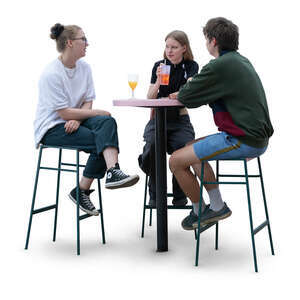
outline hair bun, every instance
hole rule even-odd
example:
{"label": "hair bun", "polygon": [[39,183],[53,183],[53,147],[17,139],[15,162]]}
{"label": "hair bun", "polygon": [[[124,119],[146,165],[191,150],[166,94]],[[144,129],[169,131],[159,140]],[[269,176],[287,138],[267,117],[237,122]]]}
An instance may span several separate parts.
{"label": "hair bun", "polygon": [[50,37],[51,39],[55,39],[57,40],[60,35],[63,31],[64,30],[64,26],[59,23],[56,23],[53,27],[52,26],[50,31],[51,31]]}

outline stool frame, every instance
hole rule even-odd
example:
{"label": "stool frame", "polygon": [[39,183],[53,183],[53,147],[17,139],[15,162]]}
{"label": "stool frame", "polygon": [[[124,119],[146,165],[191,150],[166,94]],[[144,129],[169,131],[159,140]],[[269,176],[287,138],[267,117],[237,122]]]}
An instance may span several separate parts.
{"label": "stool frame", "polygon": [[[254,266],[255,272],[258,272],[257,260],[255,242],[255,234],[256,234],[266,227],[268,228],[268,232],[270,244],[271,252],[274,256],[274,250],[269,217],[266,198],[263,179],[260,157],[257,157],[259,175],[248,175],[247,159],[230,159],[216,160],[216,181],[212,182],[208,182],[203,180],[204,176],[204,165],[205,161],[201,161],[201,166],[200,189],[200,201],[199,208],[201,207],[203,199],[203,184],[239,184],[246,185],[247,196],[250,227],[253,254]],[[251,203],[250,197],[249,178],[260,178],[261,187],[263,199],[266,220],[254,229],[253,225],[253,221]],[[219,161],[243,161],[245,175],[227,174],[219,174]],[[232,182],[226,181],[219,181],[219,177],[228,177],[245,178],[245,181]],[[195,265],[198,266],[199,253],[200,241],[200,232],[198,231],[197,235],[196,252]],[[199,209],[198,220],[198,228],[200,228],[201,218],[201,209]]]}
{"label": "stool frame", "polygon": [[[149,177],[147,174],[146,176],[145,182],[144,197],[143,211],[142,230],[141,237],[143,238],[144,237],[145,219],[146,209],[150,209],[149,224],[149,226],[152,226],[152,209],[156,209],[146,204],[147,198],[147,188]],[[200,230],[199,234],[200,234],[208,229],[214,225],[216,225],[215,238],[215,250],[218,250],[218,222],[213,222],[209,224],[200,228]],[[171,205],[167,205],[167,209],[193,209],[193,205],[177,206]],[[198,230],[196,228],[194,231],[195,235],[195,239],[197,239],[197,234]],[[173,197],[173,193],[167,193],[167,198],[169,197]]]}
{"label": "stool frame", "polygon": [[[25,245],[25,249],[28,249],[29,242],[33,215],[44,212],[50,210],[55,209],[54,223],[53,238],[53,242],[57,241],[56,240],[57,219],[58,213],[59,191],[60,185],[60,176],[62,171],[67,172],[76,172],[76,198],[77,202],[76,207],[76,217],[77,239],[77,255],[80,255],[80,221],[92,216],[90,214],[86,214],[80,215],[79,206],[79,179],[80,167],[84,167],[86,166],[79,163],[79,155],[80,149],[72,147],[41,145],[40,147],[37,165],[34,187],[31,207],[28,227],[26,241]],[[58,171],[57,172],[56,201],[54,205],[46,206],[35,210],[35,204],[39,175],[41,169]],[[53,167],[47,167],[41,166],[42,156],[42,151],[47,148],[54,148],[59,150],[58,160],[58,164],[57,168]],[[100,218],[101,225],[102,239],[102,243],[105,244],[106,243],[104,226],[103,211],[100,179],[97,179],[98,186],[99,208],[98,210]],[[62,150],[76,150],[76,164],[70,163],[62,163]],[[76,167],[75,169],[70,169],[64,168],[61,166]]]}
{"label": "stool frame", "polygon": [[[142,230],[141,236],[143,239],[144,235],[145,221],[146,214],[146,210],[148,209],[150,210],[149,221],[149,226],[152,226],[152,210],[157,208],[153,207],[152,207],[146,204],[147,198],[147,189],[149,177],[150,176],[146,175],[145,183],[144,196],[143,211]],[[167,205],[167,209],[192,209],[192,205],[178,206],[171,205]],[[173,194],[171,193],[167,193],[167,198],[173,197]]]}

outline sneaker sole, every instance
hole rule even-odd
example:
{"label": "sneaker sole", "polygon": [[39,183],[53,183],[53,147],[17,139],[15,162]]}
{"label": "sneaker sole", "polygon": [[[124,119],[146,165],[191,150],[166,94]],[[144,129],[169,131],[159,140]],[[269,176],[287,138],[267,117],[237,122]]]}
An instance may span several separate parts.
{"label": "sneaker sole", "polygon": [[[223,215],[208,219],[208,220],[201,222],[200,226],[204,226],[211,223],[221,220],[225,219],[231,216],[232,214],[231,210],[230,212],[227,213]],[[194,223],[193,225],[193,229],[197,229],[198,227],[198,223]]]}
{"label": "sneaker sole", "polygon": [[187,205],[188,201],[186,200],[184,201],[178,201],[174,203],[173,201],[172,204],[174,207],[183,207]]}
{"label": "sneaker sole", "polygon": [[189,231],[197,229],[198,225],[196,228],[192,227],[186,227],[182,225],[181,225],[183,229]]}
{"label": "sneaker sole", "polygon": [[135,184],[139,181],[139,177],[138,175],[134,175],[117,182],[114,182],[105,184],[105,188],[110,189],[116,189],[120,188],[129,187]]}
{"label": "sneaker sole", "polygon": [[[86,209],[79,205],[79,208],[83,211],[89,214],[90,215],[94,216],[98,216],[99,214],[99,212],[95,210],[96,211],[91,211]],[[75,204],[77,205],[77,203],[76,199],[73,198],[71,194],[68,195],[69,197],[74,203]]]}

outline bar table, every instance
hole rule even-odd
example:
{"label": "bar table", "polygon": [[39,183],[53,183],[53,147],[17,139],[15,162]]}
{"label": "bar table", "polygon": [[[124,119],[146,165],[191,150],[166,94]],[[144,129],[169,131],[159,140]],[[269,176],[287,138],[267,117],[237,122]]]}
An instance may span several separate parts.
{"label": "bar table", "polygon": [[130,99],[123,99],[113,100],[113,106],[120,106],[154,108],[155,112],[155,148],[156,170],[156,198],[157,220],[157,252],[161,252],[168,251],[168,231],[167,208],[167,189],[166,156],[166,111],[168,107],[179,107],[184,105],[177,100],[172,100],[168,98],[152,99],[137,99],[134,98]]}

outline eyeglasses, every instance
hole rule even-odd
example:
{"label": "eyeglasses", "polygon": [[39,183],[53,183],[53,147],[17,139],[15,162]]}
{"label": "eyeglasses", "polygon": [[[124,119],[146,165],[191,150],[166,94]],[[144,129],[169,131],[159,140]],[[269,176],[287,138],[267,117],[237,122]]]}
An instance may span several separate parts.
{"label": "eyeglasses", "polygon": [[81,40],[87,44],[88,42],[86,37],[84,35],[83,37],[75,38],[71,40]]}

